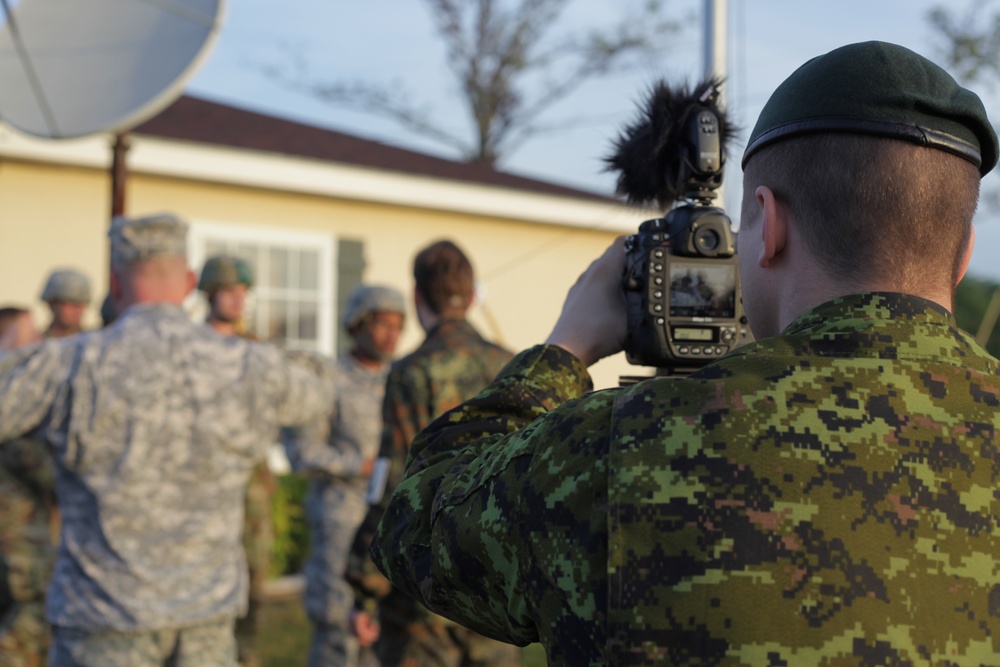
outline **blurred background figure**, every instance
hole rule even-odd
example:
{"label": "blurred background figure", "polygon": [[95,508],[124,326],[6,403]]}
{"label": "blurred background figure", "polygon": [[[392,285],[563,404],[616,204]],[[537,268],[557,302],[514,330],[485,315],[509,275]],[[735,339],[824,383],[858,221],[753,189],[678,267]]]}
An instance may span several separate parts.
{"label": "blurred background figure", "polygon": [[254,282],[253,272],[248,262],[238,257],[221,255],[206,259],[197,287],[204,293],[209,305],[209,312],[206,323],[223,336],[239,335],[248,338],[253,338],[246,333],[244,319],[248,293]]}
{"label": "blurred background figure", "polygon": [[[257,646],[259,631],[259,614],[264,595],[264,587],[272,568],[272,547],[275,536],[271,504],[276,488],[275,478],[264,460],[253,469],[247,489],[243,533],[243,542],[248,564],[250,584],[249,605],[247,613],[236,621],[236,635],[239,658],[242,667],[259,667],[261,663]],[[254,282],[252,269],[248,262],[238,257],[219,255],[206,260],[199,278],[198,289],[204,293],[209,305],[206,324],[222,336],[238,336],[249,339],[256,339],[246,331],[244,319],[248,293]]]}
{"label": "blurred background figure", "polygon": [[352,349],[338,358],[334,366],[336,395],[329,417],[313,427],[287,432],[286,449],[294,470],[310,477],[305,510],[310,530],[310,552],[304,571],[306,581],[305,608],[313,627],[309,658],[309,666],[373,664],[370,648],[360,646],[350,631],[348,620],[353,608],[354,596],[344,576],[348,553],[355,534],[367,511],[366,492],[375,457],[378,453],[382,427],[382,408],[386,379],[404,322],[405,299],[402,293],[390,287],[360,284],[350,295],[344,312],[343,325],[353,341]]}
{"label": "blurred background figure", "polygon": [[80,271],[73,269],[59,269],[51,272],[45,284],[40,298],[49,306],[52,316],[51,322],[43,334],[47,339],[75,335],[83,330],[81,324],[84,313],[91,300],[91,287],[89,278]]}
{"label": "blurred background figure", "polygon": [[[49,628],[45,618],[45,594],[55,561],[55,537],[58,533],[58,515],[54,495],[55,466],[43,442],[34,438],[22,437],[3,443],[0,447],[0,667],[42,666],[46,664],[50,640]],[[29,310],[17,307],[1,307],[0,312],[0,350],[9,351],[39,342],[41,338]]]}
{"label": "blurred background figure", "polygon": [[40,341],[41,337],[30,311],[24,308],[13,306],[0,307],[0,350],[9,351]]}
{"label": "blurred background figure", "polygon": [[325,416],[333,399],[333,382],[292,360],[273,346],[220,335],[189,318],[182,305],[197,283],[187,264],[187,223],[173,215],[160,214],[141,218],[114,217],[111,227],[111,292],[122,313],[112,326],[63,339],[53,339],[0,357],[0,441],[40,433],[55,461],[61,524],[57,561],[46,602],[52,637],[50,658],[54,664],[90,667],[117,665],[232,667],[236,660],[235,619],[247,609],[247,565],[240,534],[247,484],[252,468],[265,458],[282,425],[305,425]]}
{"label": "blurred background figure", "polygon": [[377,472],[373,477],[371,506],[355,538],[350,555],[347,575],[355,590],[358,611],[352,617],[352,627],[359,637],[377,624],[379,634],[374,648],[382,667],[407,667],[411,665],[475,665],[479,667],[510,667],[521,664],[519,647],[489,639],[431,612],[388,582],[377,570],[367,554],[376,526],[383,515],[388,498],[403,477],[408,450],[413,438],[435,418],[473,396],[490,383],[513,355],[507,350],[483,338],[465,317],[475,298],[473,264],[453,241],[440,240],[420,249],[413,262],[415,312],[427,336],[419,348],[393,365],[387,379],[383,409],[383,429],[377,467],[388,471],[383,481]]}

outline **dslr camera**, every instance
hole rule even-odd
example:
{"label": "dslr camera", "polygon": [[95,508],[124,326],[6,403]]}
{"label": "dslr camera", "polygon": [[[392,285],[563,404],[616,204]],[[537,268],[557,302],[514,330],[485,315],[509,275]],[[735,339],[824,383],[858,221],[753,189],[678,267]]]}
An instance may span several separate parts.
{"label": "dslr camera", "polygon": [[748,339],[748,329],[742,307],[734,234],[729,216],[713,203],[722,181],[726,142],[735,131],[717,105],[719,81],[712,79],[698,85],[692,91],[671,89],[661,82],[653,87],[641,118],[624,130],[607,162],[619,172],[617,192],[631,204],[656,205],[667,211],[664,217],[645,221],[626,242],[627,261],[622,284],[629,314],[625,352],[630,364],[656,367],[658,375],[684,375],[724,355]]}

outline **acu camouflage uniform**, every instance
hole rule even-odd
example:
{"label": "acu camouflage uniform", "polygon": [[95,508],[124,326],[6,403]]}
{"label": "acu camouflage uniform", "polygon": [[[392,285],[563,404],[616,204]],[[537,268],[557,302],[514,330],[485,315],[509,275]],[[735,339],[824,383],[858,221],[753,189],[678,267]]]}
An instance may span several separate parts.
{"label": "acu camouflage uniform", "polygon": [[[272,553],[275,537],[272,505],[277,483],[265,459],[257,464],[251,472],[246,492],[242,538],[249,574],[249,598],[247,611],[237,619],[235,627],[238,656],[242,667],[257,667],[261,664],[257,643],[260,608],[263,602],[265,585],[271,575],[274,560]],[[251,267],[244,259],[222,255],[212,257],[206,260],[199,278],[198,289],[210,296],[218,288],[241,284],[252,288],[253,280]],[[256,337],[241,330],[238,335],[244,339],[256,342]]]}
{"label": "acu camouflage uniform", "polygon": [[[375,569],[367,555],[367,549],[390,494],[403,477],[408,449],[415,436],[435,418],[471,397],[489,383],[512,357],[510,352],[484,340],[466,319],[446,319],[430,333],[417,350],[394,364],[387,381],[383,415],[384,429],[379,457],[389,459],[390,466],[385,493],[381,501],[373,505],[356,539],[349,574],[356,587],[358,600],[366,611],[377,612],[381,623],[381,634],[375,648],[383,667],[427,665],[474,665],[502,667],[519,664],[520,652],[516,647],[486,638],[429,612],[399,589],[391,587]],[[375,598],[381,598],[376,607]]]}
{"label": "acu camouflage uniform", "polygon": [[54,491],[55,475],[54,465],[44,443],[32,438],[18,438],[0,446],[0,570],[0,667],[40,666],[46,664],[49,646],[49,628],[45,618],[45,592],[52,574],[56,551],[53,538],[54,524],[57,520]]}
{"label": "acu camouflage uniform", "polygon": [[[271,346],[223,337],[190,320],[179,304],[153,303],[130,306],[111,327],[69,338],[55,339],[0,357],[0,443],[31,432],[44,440],[55,460],[57,494],[61,513],[60,546],[46,602],[48,619],[53,626],[53,665],[138,666],[165,664],[232,667],[236,659],[232,622],[247,606],[247,565],[240,541],[245,490],[250,471],[264,456],[282,424],[303,424],[324,414],[332,395],[332,385]],[[115,218],[110,229],[112,266],[122,267],[150,259],[184,257],[186,225],[169,214],[137,219]]]}
{"label": "acu camouflage uniform", "polygon": [[297,432],[285,443],[293,469],[308,476],[309,484],[305,507],[310,533],[310,552],[304,568],[306,582],[305,608],[313,627],[314,637],[310,652],[309,665],[347,664],[350,636],[347,620],[354,603],[353,591],[344,577],[349,553],[356,532],[367,512],[366,494],[369,477],[359,474],[366,460],[373,459],[378,452],[382,421],[381,412],[389,363],[373,370],[364,366],[348,352],[338,358],[333,370],[336,390],[335,407],[321,424]]}
{"label": "acu camouflage uniform", "polygon": [[1000,654],[1000,366],[936,304],[902,294],[868,293],[832,300],[801,316],[780,335],[745,347],[685,378],[655,378],[624,388],[593,392],[583,363],[559,347],[541,346],[522,352],[486,391],[424,430],[411,449],[408,476],[396,490],[372,549],[376,561],[394,583],[443,614],[491,636],[522,644],[541,640],[553,665],[996,665]]}

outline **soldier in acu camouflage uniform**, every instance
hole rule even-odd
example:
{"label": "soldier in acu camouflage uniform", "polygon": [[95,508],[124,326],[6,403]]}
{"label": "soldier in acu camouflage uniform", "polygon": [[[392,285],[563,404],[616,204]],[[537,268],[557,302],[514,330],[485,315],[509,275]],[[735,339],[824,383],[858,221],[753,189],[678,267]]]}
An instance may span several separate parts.
{"label": "soldier in acu camouflage uniform", "polygon": [[375,285],[360,285],[350,294],[343,318],[344,327],[354,342],[352,349],[338,358],[334,367],[336,398],[330,416],[315,427],[304,429],[285,443],[293,469],[309,476],[306,512],[310,528],[310,552],[304,571],[306,581],[305,608],[314,628],[308,663],[313,667],[356,664],[358,649],[349,628],[348,620],[354,603],[352,591],[344,576],[348,554],[356,532],[367,511],[366,493],[373,462],[378,452],[382,427],[382,405],[389,366],[404,323],[405,299],[396,289]]}
{"label": "soldier in acu camouflage uniform", "polygon": [[[56,470],[44,443],[35,438],[17,438],[0,445],[0,569],[0,667],[38,667],[46,664],[49,645],[49,629],[45,619],[45,591],[51,577],[56,552],[52,532],[56,519],[54,487]],[[39,341],[39,335],[29,312],[21,307],[0,308],[0,350],[10,351]]]}
{"label": "soldier in acu camouflage uniform", "polygon": [[49,275],[40,298],[50,307],[52,318],[49,326],[44,333],[45,338],[72,336],[82,331],[81,323],[83,315],[91,299],[91,291],[90,282],[86,275],[76,269],[61,269],[54,271]]}
{"label": "soldier in acu camouflage uniform", "polygon": [[[488,384],[512,356],[508,351],[485,340],[464,317],[474,298],[474,278],[472,266],[464,253],[451,241],[438,241],[419,251],[414,262],[416,312],[427,337],[417,350],[394,364],[387,381],[383,413],[384,427],[379,457],[389,467],[384,497],[374,504],[357,538],[355,552],[365,552],[389,494],[402,477],[408,449],[413,438],[435,418],[469,398]],[[354,557],[349,572],[357,587],[360,611],[355,624],[362,629],[370,615],[377,614],[382,630],[375,648],[383,667],[435,665],[443,667],[509,667],[520,663],[520,651],[514,646],[489,639],[428,611],[397,588],[390,588],[366,558]]]}
{"label": "soldier in acu camouflage uniform", "polygon": [[[247,613],[236,621],[236,635],[239,661],[243,667],[259,667],[261,663],[257,646],[259,613],[263,598],[263,589],[272,568],[272,549],[275,535],[271,506],[277,483],[267,464],[264,460],[253,469],[247,489],[244,513],[243,538],[249,573],[249,604]],[[253,338],[245,332],[244,315],[248,290],[253,286],[253,274],[249,263],[238,257],[219,255],[206,260],[199,278],[198,289],[204,293],[210,308],[206,323],[220,335]]]}
{"label": "soldier in acu camouflage uniform", "polygon": [[247,606],[247,567],[240,540],[246,484],[253,466],[263,459],[282,424],[303,424],[324,415],[332,398],[332,384],[290,360],[273,346],[220,336],[188,318],[181,304],[196,284],[185,257],[186,223],[166,214],[134,219],[116,217],[111,226],[111,293],[123,312],[111,327],[68,338],[50,340],[0,357],[0,442],[33,432],[44,440],[54,456],[61,523],[59,552],[46,603],[53,634],[51,666],[149,667],[162,666],[234,667],[235,661],[234,620]]}
{"label": "soldier in acu camouflage uniform", "polygon": [[647,379],[628,387],[591,393],[587,365],[622,348],[627,315],[619,283],[625,266],[622,238],[586,271],[570,293],[548,343],[522,352],[487,390],[424,431],[411,448],[407,477],[397,488],[373,545],[373,556],[393,582],[434,609],[494,637],[545,644],[550,665],[996,665],[1000,651],[1000,364],[954,324],[951,295],[967,264],[980,178],[997,164],[997,138],[978,98],[925,58],[896,45],[873,42],[845,46],[807,62],[780,86],[764,108],[745,155],[739,258],[745,306],[756,341],[685,377]]}

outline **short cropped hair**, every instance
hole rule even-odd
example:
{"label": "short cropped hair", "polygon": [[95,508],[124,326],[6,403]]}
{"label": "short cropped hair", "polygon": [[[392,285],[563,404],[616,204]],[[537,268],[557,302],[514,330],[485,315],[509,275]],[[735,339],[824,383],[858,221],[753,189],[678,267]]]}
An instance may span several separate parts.
{"label": "short cropped hair", "polygon": [[2,337],[9,327],[12,326],[17,319],[28,313],[28,309],[17,307],[10,306],[6,307],[0,307],[0,337]]}
{"label": "short cropped hair", "polygon": [[[744,206],[751,204],[756,186],[767,185],[789,210],[808,247],[828,274],[848,285],[874,280],[890,280],[901,289],[914,289],[948,277],[955,281],[970,237],[972,220],[979,198],[980,174],[973,163],[935,148],[918,146],[892,139],[859,135],[826,133],[789,138],[762,149],[746,164],[744,184]],[[744,211],[743,220],[751,221],[751,211]]]}
{"label": "short cropped hair", "polygon": [[417,291],[430,308],[438,315],[463,314],[471,304],[474,292],[474,272],[469,259],[457,245],[446,239],[431,244],[417,254],[414,261],[413,272]]}

